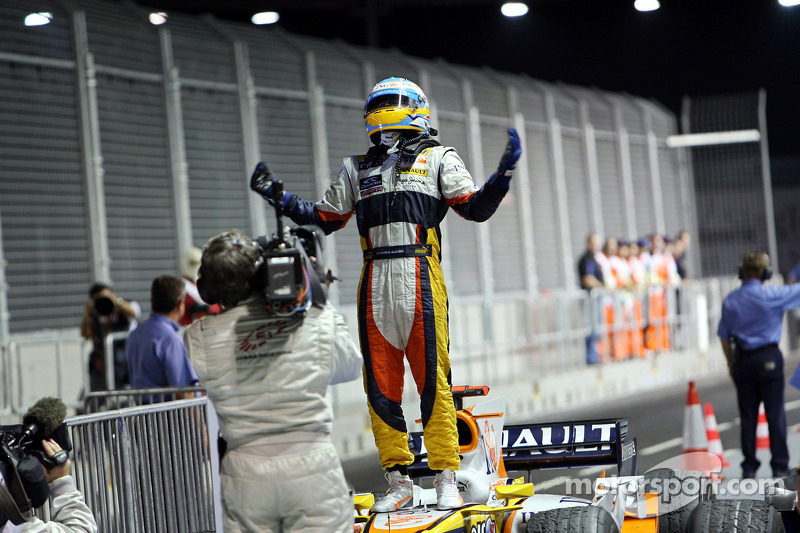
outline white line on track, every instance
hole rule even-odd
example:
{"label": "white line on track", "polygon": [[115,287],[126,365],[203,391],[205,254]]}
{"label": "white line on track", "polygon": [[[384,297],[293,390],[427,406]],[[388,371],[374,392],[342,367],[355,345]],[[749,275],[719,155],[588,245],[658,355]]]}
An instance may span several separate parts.
{"label": "white line on track", "polygon": [[[674,438],[646,448],[639,450],[638,454],[645,456],[652,455],[678,446],[682,444],[684,438],[680,437],[681,438]],[[726,431],[739,425],[739,419],[738,417],[731,421],[718,424],[718,432]],[[800,408],[800,399],[785,403],[785,410],[788,411]]]}

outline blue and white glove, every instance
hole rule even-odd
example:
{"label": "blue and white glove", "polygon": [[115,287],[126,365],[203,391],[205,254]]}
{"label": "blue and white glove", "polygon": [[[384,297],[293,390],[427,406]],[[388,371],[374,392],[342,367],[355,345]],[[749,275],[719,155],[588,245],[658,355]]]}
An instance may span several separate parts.
{"label": "blue and white glove", "polygon": [[250,186],[251,190],[257,193],[265,199],[270,205],[275,206],[278,201],[284,208],[292,196],[281,189],[276,192],[274,185],[276,181],[274,176],[264,162],[259,162],[256,166],[250,181]]}
{"label": "blue and white glove", "polygon": [[505,151],[500,161],[496,172],[489,178],[488,182],[494,186],[503,189],[509,188],[513,170],[522,153],[521,143],[517,131],[513,128],[508,128],[509,139]]}

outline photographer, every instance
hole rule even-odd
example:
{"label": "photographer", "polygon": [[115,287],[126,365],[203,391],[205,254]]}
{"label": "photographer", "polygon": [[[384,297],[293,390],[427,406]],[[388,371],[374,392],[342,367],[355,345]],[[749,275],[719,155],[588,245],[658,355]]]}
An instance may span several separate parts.
{"label": "photographer", "polygon": [[[256,531],[285,532],[303,530],[350,533],[353,529],[353,508],[337,453],[330,439],[333,414],[328,385],[358,379],[363,365],[362,357],[341,316],[324,299],[325,271],[320,262],[312,262],[308,256],[319,256],[319,237],[307,231],[305,241],[297,237],[284,245],[263,247],[235,229],[211,238],[203,250],[198,287],[205,302],[222,304],[223,313],[205,317],[188,328],[184,339],[191,362],[218,414],[222,433],[227,442],[227,452],[220,463],[225,532]],[[293,301],[277,301],[276,294],[294,291],[296,283],[286,284],[288,278],[298,280],[301,287]],[[272,269],[289,264],[293,267],[271,276]],[[302,261],[294,263],[290,252],[302,253]]]}
{"label": "photographer", "polygon": [[[71,462],[67,458],[64,463],[44,470],[44,477],[49,486],[50,500],[50,514],[53,520],[46,523],[33,515],[23,523],[16,525],[4,515],[4,509],[9,500],[0,498],[0,533],[93,533],[98,531],[95,520],[90,510],[86,505],[82,495],[77,489],[74,478],[70,474]],[[42,440],[42,446],[48,458],[52,458],[62,450],[61,446],[53,439]],[[6,477],[11,477],[9,469],[0,467],[0,491],[6,491],[4,496],[12,497],[8,491]]]}
{"label": "photographer", "polygon": [[[80,330],[83,338],[92,340],[93,348],[89,358],[90,391],[107,390],[105,367],[105,339],[108,334],[124,331],[132,331],[136,326],[141,313],[141,308],[137,302],[123,299],[115,294],[108,285],[101,283],[95,283],[89,289],[89,300],[86,304]],[[129,383],[129,376],[125,352],[125,338],[113,342],[114,359],[115,364],[114,373],[116,388],[121,388]]]}

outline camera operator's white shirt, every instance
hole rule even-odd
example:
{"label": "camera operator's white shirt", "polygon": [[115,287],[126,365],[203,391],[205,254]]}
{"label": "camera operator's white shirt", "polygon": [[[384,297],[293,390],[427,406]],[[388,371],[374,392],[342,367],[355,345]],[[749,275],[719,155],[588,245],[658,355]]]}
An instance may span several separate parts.
{"label": "camera operator's white shirt", "polygon": [[329,436],[333,417],[328,385],[356,379],[361,375],[363,359],[341,316],[329,305],[324,308],[311,307],[304,316],[279,317],[270,312],[262,295],[215,315],[208,316],[190,326],[185,335],[187,352],[198,376],[219,416],[221,431],[229,445],[220,467],[226,532],[263,531],[319,531],[345,533],[353,531],[353,508],[338,456]]}
{"label": "camera operator's white shirt", "polygon": [[37,517],[33,517],[21,525],[15,525],[9,521],[0,529],[0,533],[96,533],[98,529],[94,518],[90,510],[85,503],[82,494],[78,491],[73,476],[65,476],[50,482],[50,514],[53,519],[49,522],[44,522]]}
{"label": "camera operator's white shirt", "polygon": [[293,316],[283,317],[274,315],[267,306],[264,296],[260,295],[215,315],[208,316],[190,326],[184,335],[187,353],[201,384],[205,388],[219,415],[221,430],[231,449],[265,438],[294,432],[331,433],[333,412],[328,390],[330,384],[353,380],[360,376],[363,365],[362,356],[341,315],[330,305],[320,308],[311,306],[304,317]]}

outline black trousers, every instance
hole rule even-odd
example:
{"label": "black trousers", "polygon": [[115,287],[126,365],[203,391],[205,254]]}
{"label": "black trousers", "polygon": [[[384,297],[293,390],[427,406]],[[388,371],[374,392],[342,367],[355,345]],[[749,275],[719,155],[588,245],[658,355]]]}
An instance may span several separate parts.
{"label": "black trousers", "polygon": [[741,446],[744,457],[741,466],[744,473],[755,474],[761,464],[756,455],[756,433],[759,405],[763,402],[769,429],[772,475],[784,475],[788,470],[789,455],[787,441],[786,415],[784,405],[784,369],[782,353],[776,345],[770,345],[753,351],[743,351],[737,362],[732,366],[732,374],[737,390],[737,397],[741,423]]}

